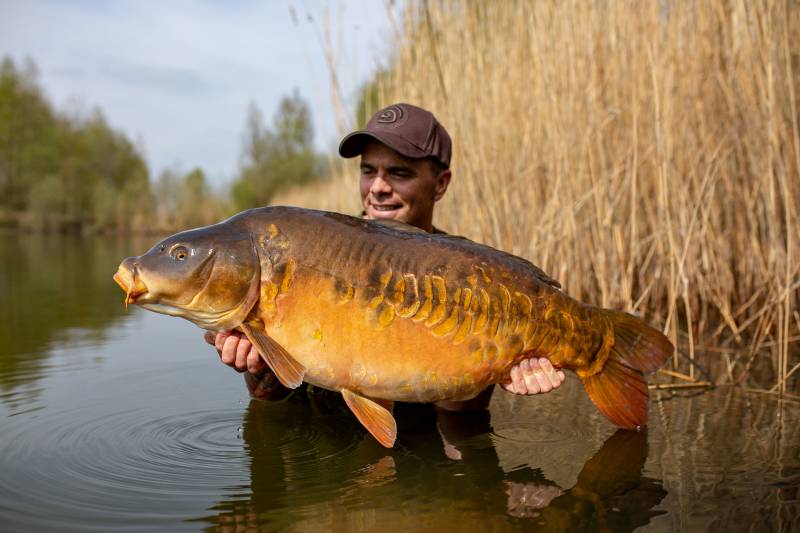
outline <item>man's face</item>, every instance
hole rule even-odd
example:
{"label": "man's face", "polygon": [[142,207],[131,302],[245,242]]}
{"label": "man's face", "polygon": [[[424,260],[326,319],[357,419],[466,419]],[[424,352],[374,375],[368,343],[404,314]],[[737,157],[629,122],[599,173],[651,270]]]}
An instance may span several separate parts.
{"label": "man's face", "polygon": [[364,210],[368,219],[393,219],[416,226],[427,231],[431,231],[434,203],[443,196],[449,184],[451,173],[447,170],[437,173],[429,160],[407,158],[392,149],[377,141],[370,141],[361,156],[360,173],[360,191]]}

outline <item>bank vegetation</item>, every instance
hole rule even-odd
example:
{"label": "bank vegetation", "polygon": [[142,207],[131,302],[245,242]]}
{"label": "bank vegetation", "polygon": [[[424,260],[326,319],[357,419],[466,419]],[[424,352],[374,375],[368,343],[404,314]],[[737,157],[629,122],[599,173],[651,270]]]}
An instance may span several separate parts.
{"label": "bank vegetation", "polygon": [[202,168],[166,168],[153,177],[140,147],[109,123],[100,108],[58,110],[49,100],[40,83],[36,64],[30,59],[17,63],[8,57],[0,61],[0,225],[29,231],[95,233],[164,233],[217,222],[236,211],[269,203],[275,193],[289,186],[308,183],[323,176],[322,157],[313,149],[313,128],[310,108],[297,91],[283,98],[271,120],[267,123],[255,103],[250,105],[244,124],[239,168],[230,186],[213,187]]}
{"label": "bank vegetation", "polygon": [[[465,2],[410,2],[401,23],[395,25],[396,52],[389,68],[375,79],[359,112],[363,117],[385,104],[404,100],[432,109],[454,137],[454,179],[434,222],[442,228],[529,258],[555,277],[571,295],[598,305],[628,310],[663,328],[678,346],[672,369],[694,378],[797,395],[800,372],[800,223],[800,128],[798,110],[800,91],[800,6],[792,2],[716,0],[701,2],[627,2],[551,1]],[[277,201],[347,212],[358,210],[355,163],[348,164],[334,180],[278,196]]]}

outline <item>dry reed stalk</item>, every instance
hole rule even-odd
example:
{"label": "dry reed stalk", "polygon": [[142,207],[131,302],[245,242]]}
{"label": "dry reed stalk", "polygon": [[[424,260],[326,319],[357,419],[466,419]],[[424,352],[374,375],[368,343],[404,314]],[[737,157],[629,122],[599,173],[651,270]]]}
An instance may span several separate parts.
{"label": "dry reed stalk", "polygon": [[705,389],[713,387],[712,383],[705,381],[698,382],[678,383],[652,383],[648,385],[648,389],[653,390],[676,390],[699,389]]}
{"label": "dry reed stalk", "polygon": [[693,376],[684,374],[664,368],[658,370],[658,374],[664,375],[677,378],[689,382],[695,382],[697,381]]}
{"label": "dry reed stalk", "polygon": [[[694,362],[715,369],[714,380],[783,391],[797,389],[800,323],[796,310],[800,299],[800,223],[800,130],[796,99],[800,85],[800,6],[791,2],[725,0],[658,2],[525,1],[463,2],[444,0],[432,3],[411,2],[406,9],[392,67],[379,86],[382,103],[407,101],[432,109],[454,138],[454,180],[436,215],[437,226],[528,258],[561,281],[568,293],[585,301],[635,312],[663,328],[680,347],[672,368],[693,374]],[[288,194],[281,201],[352,213],[358,209],[355,162],[348,162],[331,182]],[[712,344],[724,350],[704,351],[703,346]]]}

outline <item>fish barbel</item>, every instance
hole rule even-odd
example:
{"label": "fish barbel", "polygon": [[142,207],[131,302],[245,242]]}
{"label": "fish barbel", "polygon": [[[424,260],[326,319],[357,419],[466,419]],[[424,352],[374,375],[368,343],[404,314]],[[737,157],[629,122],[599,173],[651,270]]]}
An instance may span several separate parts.
{"label": "fish barbel", "polygon": [[560,285],[527,260],[460,237],[428,233],[403,223],[366,220],[334,213],[289,207],[266,207],[245,211],[217,224],[180,233],[162,240],[142,256],[125,258],[114,277],[126,294],[125,301],[156,312],[183,317],[210,331],[238,329],[247,336],[282,383],[292,389],[304,382],[341,393],[354,414],[381,444],[390,448],[396,439],[396,425],[391,412],[393,401],[422,402],[471,399],[490,384],[510,382],[510,368],[527,357],[547,357],[555,367],[572,370],[580,378],[596,407],[617,426],[632,428],[646,425],[649,395],[643,375],[659,368],[674,351],[667,337],[630,314],[581,304],[560,290]]}

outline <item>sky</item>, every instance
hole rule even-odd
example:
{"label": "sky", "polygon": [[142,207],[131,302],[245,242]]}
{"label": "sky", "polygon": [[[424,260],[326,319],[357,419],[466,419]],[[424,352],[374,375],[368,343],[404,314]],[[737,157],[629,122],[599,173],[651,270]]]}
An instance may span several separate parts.
{"label": "sky", "polygon": [[[99,107],[112,127],[122,131],[142,149],[153,177],[166,168],[188,171],[199,165],[213,183],[222,184],[232,179],[238,170],[243,127],[249,102],[255,102],[269,122],[281,98],[296,89],[311,107],[317,149],[333,152],[340,136],[331,95],[331,77],[325,54],[325,28],[329,27],[335,66],[344,103],[352,111],[359,88],[380,65],[386,65],[391,49],[393,30],[385,2],[377,0],[240,0],[228,1],[0,0],[0,57],[9,56],[18,64],[30,57],[39,68],[39,83],[50,102],[61,112],[85,114]],[[396,16],[400,8],[395,1],[391,7]],[[348,121],[344,129],[356,126]],[[352,120],[351,111],[344,119]]]}

